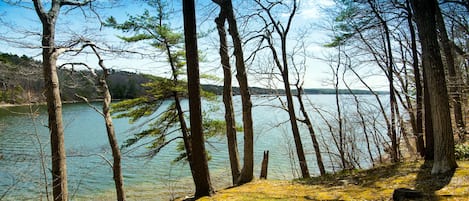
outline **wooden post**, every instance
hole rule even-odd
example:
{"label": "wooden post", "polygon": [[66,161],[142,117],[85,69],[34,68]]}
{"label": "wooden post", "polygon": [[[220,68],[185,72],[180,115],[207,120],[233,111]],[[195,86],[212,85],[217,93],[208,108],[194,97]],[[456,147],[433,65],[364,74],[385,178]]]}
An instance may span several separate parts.
{"label": "wooden post", "polygon": [[269,151],[267,150],[265,151],[264,152],[261,168],[260,179],[267,179],[268,165]]}

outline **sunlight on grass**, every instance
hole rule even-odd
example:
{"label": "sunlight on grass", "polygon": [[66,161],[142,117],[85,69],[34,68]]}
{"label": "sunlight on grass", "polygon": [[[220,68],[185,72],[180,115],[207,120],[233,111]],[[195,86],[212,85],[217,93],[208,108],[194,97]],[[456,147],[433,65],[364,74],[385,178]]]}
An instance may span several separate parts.
{"label": "sunlight on grass", "polygon": [[[455,172],[452,178],[447,177],[449,184],[441,183],[443,178],[436,179],[430,175],[430,168],[423,166],[423,162],[415,162],[384,166],[369,170],[345,172],[306,180],[291,181],[271,180],[259,180],[237,187],[218,191],[213,197],[203,197],[198,201],[221,201],[225,200],[240,201],[258,200],[262,201],[295,200],[391,200],[394,189],[399,188],[407,188],[420,190],[424,193],[424,197],[420,200],[469,200],[469,161],[458,161],[459,168]],[[439,187],[440,183],[445,185]]]}

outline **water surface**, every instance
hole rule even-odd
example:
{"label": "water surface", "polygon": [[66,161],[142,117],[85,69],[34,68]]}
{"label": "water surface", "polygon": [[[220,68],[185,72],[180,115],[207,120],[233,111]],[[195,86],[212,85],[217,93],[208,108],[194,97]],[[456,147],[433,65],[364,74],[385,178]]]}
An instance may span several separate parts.
{"label": "water surface", "polygon": [[[44,106],[16,107],[0,108],[0,154],[4,157],[0,161],[0,198],[8,200],[37,200],[44,199],[45,185],[45,180],[40,158],[44,158],[47,175],[46,179],[50,184],[50,163],[49,140],[46,112]],[[69,187],[70,194],[72,199],[91,199],[98,195],[113,190],[112,170],[106,160],[112,161],[103,119],[97,112],[86,104],[77,103],[75,104],[64,104],[63,111]],[[268,179],[291,179],[298,176],[296,157],[288,121],[288,114],[276,106],[280,106],[279,101],[271,97],[253,97],[254,107],[253,112],[255,135],[255,175],[258,176],[264,149],[270,151]],[[146,150],[143,146],[133,151],[123,150],[123,170],[126,189],[138,194],[148,194],[166,196],[172,193],[190,191],[192,187],[190,172],[187,164],[171,162],[178,154],[175,150],[175,144],[171,144],[152,159],[137,157]],[[213,183],[218,186],[229,185],[230,179],[228,155],[224,133],[220,137],[210,138],[207,147],[211,156],[209,164]],[[122,144],[125,139],[130,138],[135,131],[143,128],[129,123],[127,119],[114,119],[118,141]],[[311,140],[304,125],[300,125],[311,174],[319,174],[315,161]],[[335,96],[330,95],[308,95],[316,107],[326,111],[334,111]],[[327,128],[319,116],[310,108],[319,138],[323,146],[328,146],[332,143],[327,133]],[[210,113],[211,118],[223,119],[224,112],[220,97],[217,103],[204,103],[205,110],[209,107],[220,107]],[[240,98],[235,96],[235,103],[238,124],[242,123],[241,116]],[[330,171],[334,170],[335,160],[324,155],[326,167]],[[348,102],[343,108],[353,110],[354,104],[350,96],[343,96],[343,100]],[[242,133],[238,133],[240,155],[242,160]],[[365,101],[373,102],[373,96],[359,96]],[[99,103],[92,104],[99,108]],[[364,165],[367,159],[363,157]],[[183,105],[188,105],[186,100]],[[371,107],[367,110],[375,110]]]}

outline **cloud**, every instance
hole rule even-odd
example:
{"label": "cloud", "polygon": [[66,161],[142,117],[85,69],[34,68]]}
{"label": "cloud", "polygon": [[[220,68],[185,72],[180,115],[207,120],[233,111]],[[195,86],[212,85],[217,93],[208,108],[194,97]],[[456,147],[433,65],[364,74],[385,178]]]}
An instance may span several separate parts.
{"label": "cloud", "polygon": [[323,0],[313,1],[309,0],[307,1],[303,1],[301,5],[299,16],[302,18],[307,19],[317,19],[321,18],[323,14],[321,10],[322,8],[326,8],[334,6],[335,4],[333,0]]}

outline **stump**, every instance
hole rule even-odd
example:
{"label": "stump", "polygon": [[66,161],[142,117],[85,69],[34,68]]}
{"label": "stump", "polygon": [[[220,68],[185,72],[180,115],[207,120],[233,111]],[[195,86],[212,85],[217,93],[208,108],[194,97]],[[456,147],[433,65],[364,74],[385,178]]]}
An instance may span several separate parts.
{"label": "stump", "polygon": [[261,168],[260,179],[267,179],[268,165],[269,151],[267,150],[265,151],[264,152]]}

